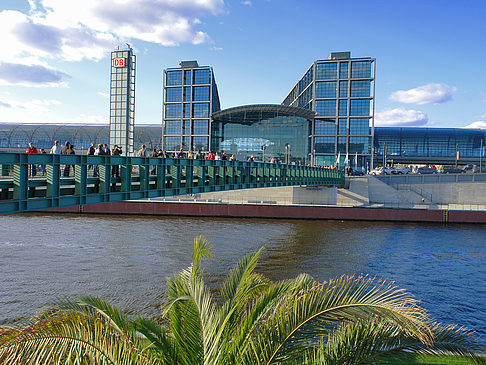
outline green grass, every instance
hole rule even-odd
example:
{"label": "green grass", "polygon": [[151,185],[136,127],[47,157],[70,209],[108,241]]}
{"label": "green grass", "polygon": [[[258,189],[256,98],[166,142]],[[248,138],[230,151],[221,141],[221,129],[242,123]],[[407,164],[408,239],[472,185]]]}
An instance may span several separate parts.
{"label": "green grass", "polygon": [[472,362],[462,357],[454,356],[443,356],[419,355],[412,355],[405,358],[398,360],[385,360],[379,363],[382,365],[470,365]]}

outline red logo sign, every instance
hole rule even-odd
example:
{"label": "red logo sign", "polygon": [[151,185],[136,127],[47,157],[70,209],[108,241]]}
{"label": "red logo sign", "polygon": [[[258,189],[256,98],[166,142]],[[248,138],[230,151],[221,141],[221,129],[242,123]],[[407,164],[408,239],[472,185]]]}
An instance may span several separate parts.
{"label": "red logo sign", "polygon": [[125,59],[124,57],[120,57],[118,58],[113,58],[112,62],[112,66],[115,68],[118,68],[125,67]]}

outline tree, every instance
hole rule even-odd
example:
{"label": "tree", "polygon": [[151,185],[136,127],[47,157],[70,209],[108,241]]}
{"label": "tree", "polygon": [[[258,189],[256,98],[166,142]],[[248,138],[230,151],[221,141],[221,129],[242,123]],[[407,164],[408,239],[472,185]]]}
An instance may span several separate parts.
{"label": "tree", "polygon": [[383,357],[400,355],[405,352],[418,351],[439,354],[444,352],[465,355],[477,363],[485,363],[484,359],[474,355],[483,349],[470,332],[461,328],[443,327],[431,322],[426,313],[411,296],[391,283],[362,276],[344,276],[321,284],[304,274],[290,280],[273,282],[254,272],[261,251],[247,255],[232,269],[217,295],[213,295],[203,280],[202,259],[211,255],[209,243],[201,237],[195,240],[191,266],[170,278],[167,285],[168,297],[162,308],[162,321],[157,321],[141,317],[129,318],[121,311],[100,298],[86,297],[76,301],[66,300],[58,301],[51,309],[16,326],[0,328],[0,363],[19,364],[41,363],[92,364],[287,364],[375,364]]}

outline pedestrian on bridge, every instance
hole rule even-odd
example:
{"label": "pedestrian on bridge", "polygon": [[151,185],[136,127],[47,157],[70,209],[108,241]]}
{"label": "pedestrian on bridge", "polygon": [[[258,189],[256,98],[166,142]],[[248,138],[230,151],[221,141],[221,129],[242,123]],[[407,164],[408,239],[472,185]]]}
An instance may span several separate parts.
{"label": "pedestrian on bridge", "polygon": [[[33,142],[29,142],[29,146],[26,151],[26,153],[38,153],[37,149],[36,148],[33,144]],[[36,166],[37,165],[33,164],[31,166],[31,176],[35,176],[36,174]]]}

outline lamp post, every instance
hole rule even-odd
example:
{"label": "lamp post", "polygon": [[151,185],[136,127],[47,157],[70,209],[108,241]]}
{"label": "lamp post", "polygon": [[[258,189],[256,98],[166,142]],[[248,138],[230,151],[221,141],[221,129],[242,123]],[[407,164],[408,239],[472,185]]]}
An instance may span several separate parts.
{"label": "lamp post", "polygon": [[482,173],[482,167],[483,151],[483,139],[481,139],[480,157],[480,161],[479,172]]}
{"label": "lamp post", "polygon": [[456,169],[458,165],[459,154],[458,145],[456,142],[456,149],[455,164]]}

